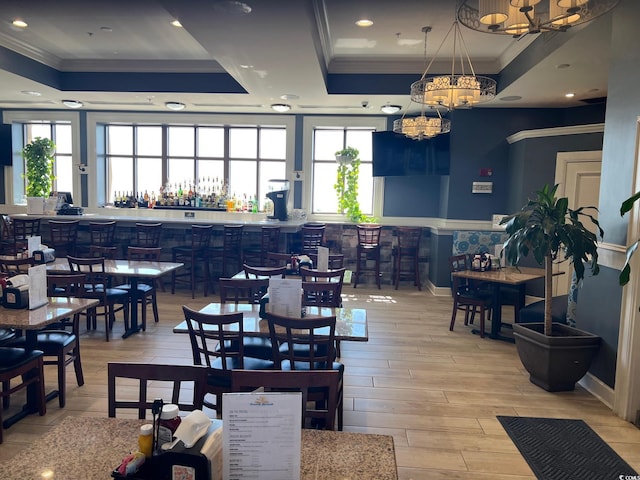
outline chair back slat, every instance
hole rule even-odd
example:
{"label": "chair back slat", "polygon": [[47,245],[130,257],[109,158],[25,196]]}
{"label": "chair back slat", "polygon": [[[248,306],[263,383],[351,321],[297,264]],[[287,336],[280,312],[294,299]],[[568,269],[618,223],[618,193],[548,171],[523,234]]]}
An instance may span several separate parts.
{"label": "chair back slat", "polygon": [[269,282],[269,278],[255,278],[245,279],[219,278],[220,298],[221,303],[233,303],[237,304],[241,303],[258,304],[260,300],[267,292]]}
{"label": "chair back slat", "polygon": [[[164,403],[175,403],[181,411],[192,411],[196,409],[202,409],[207,385],[207,369],[201,366],[179,365],[168,365],[109,362],[108,367],[108,417],[116,417],[116,409],[134,409],[138,411],[138,418],[142,419],[146,418],[146,412],[151,411],[153,400],[158,397],[157,392],[159,382],[165,382],[171,390],[170,402],[163,397]],[[137,397],[129,395],[133,390],[129,386],[117,381],[119,379],[133,379],[138,381]],[[184,399],[188,392],[194,392],[191,401]],[[149,394],[149,386],[152,381],[154,386],[154,391]],[[181,388],[185,384],[192,384],[193,388]],[[120,392],[118,387],[125,387]]]}
{"label": "chair back slat", "polygon": [[160,246],[160,240],[162,232],[162,223],[136,223],[136,247],[148,247],[152,248]]}
{"label": "chair back slat", "polygon": [[268,322],[273,351],[273,357],[276,364],[282,366],[283,362],[287,360],[290,370],[301,368],[305,370],[322,369],[331,369],[336,358],[335,349],[335,332],[336,316],[295,318],[287,317],[267,312],[265,315]]}
{"label": "chair back slat", "polygon": [[199,365],[205,365],[210,368],[215,368],[227,372],[234,368],[244,368],[243,323],[243,316],[241,312],[229,314],[208,314],[193,310],[186,306],[182,306],[188,329],[194,364]]}

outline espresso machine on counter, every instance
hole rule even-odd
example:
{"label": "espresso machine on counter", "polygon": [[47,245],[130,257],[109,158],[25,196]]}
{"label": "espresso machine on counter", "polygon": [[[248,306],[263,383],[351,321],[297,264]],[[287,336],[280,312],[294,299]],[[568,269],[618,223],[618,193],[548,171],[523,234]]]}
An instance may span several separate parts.
{"label": "espresso machine on counter", "polygon": [[273,214],[266,218],[286,221],[288,217],[287,206],[290,188],[290,184],[289,180],[283,179],[270,179],[268,182],[268,192],[265,196],[273,202]]}

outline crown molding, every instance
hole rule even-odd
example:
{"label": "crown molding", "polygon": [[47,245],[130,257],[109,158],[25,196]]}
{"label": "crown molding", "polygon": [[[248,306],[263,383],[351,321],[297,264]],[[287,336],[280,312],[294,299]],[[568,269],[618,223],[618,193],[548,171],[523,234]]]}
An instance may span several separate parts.
{"label": "crown molding", "polygon": [[62,62],[60,58],[46,51],[25,43],[15,36],[10,36],[0,31],[0,46],[4,47],[18,54],[46,65],[53,68],[59,69]]}
{"label": "crown molding", "polygon": [[604,132],[605,123],[599,123],[597,124],[579,125],[573,126],[549,128],[530,130],[524,130],[507,137],[508,144],[512,144],[525,139],[550,137],[553,136],[560,136],[581,134],[600,133]]}
{"label": "crown molding", "polygon": [[70,72],[133,72],[174,73],[228,73],[220,65],[219,63],[211,59],[207,60],[119,60],[107,59],[103,60],[99,59],[79,60],[65,60],[60,63],[60,70]]}

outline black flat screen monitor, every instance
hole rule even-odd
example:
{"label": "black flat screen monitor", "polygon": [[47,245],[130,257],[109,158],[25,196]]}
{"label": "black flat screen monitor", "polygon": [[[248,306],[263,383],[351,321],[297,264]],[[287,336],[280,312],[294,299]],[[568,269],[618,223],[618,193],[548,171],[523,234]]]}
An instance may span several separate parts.
{"label": "black flat screen monitor", "polygon": [[67,203],[65,204],[72,205],[73,201],[71,192],[63,192],[57,191],[59,192],[51,192],[50,196],[56,196],[60,199],[61,199],[62,203]]}
{"label": "black flat screen monitor", "polygon": [[449,135],[440,135],[433,138],[417,141],[395,133],[391,131],[373,132],[372,142],[373,152],[373,176],[406,176],[429,175],[449,175]]}

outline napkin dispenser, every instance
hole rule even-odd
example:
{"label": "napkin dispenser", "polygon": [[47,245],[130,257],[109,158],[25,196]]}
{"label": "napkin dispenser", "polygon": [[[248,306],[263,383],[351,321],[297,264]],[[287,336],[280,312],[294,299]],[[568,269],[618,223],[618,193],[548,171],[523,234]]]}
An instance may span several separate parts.
{"label": "napkin dispenser", "polygon": [[169,480],[185,479],[192,480],[222,480],[222,420],[212,420],[208,430],[191,448],[187,448],[182,441],[178,441],[171,449],[163,451],[161,455],[155,457],[158,478],[165,478]]}
{"label": "napkin dispenser", "polygon": [[7,280],[7,285],[3,290],[3,294],[2,298],[3,304],[6,308],[17,309],[24,309],[29,307],[29,279],[28,275],[17,275]]}

